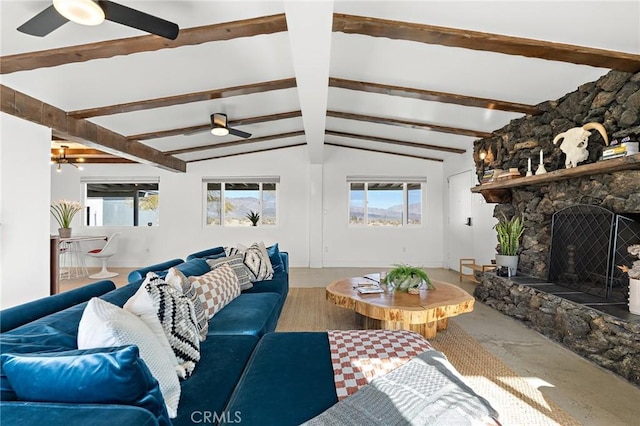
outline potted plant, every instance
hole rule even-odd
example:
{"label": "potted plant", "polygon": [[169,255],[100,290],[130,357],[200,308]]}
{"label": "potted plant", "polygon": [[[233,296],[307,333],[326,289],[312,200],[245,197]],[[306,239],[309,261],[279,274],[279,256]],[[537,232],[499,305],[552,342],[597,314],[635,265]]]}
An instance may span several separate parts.
{"label": "potted plant", "polygon": [[251,210],[244,216],[247,218],[251,221],[252,225],[253,226],[257,226],[258,222],[260,219],[260,214],[257,212],[253,212],[255,211]]}
{"label": "potted plant", "polygon": [[[632,263],[632,267],[630,269],[627,265],[618,266],[619,269],[628,274],[629,280],[629,311],[633,314],[640,315],[640,260],[637,260]],[[640,243],[635,245],[632,245],[627,248],[628,253],[640,259]]]}
{"label": "potted plant", "polygon": [[76,213],[83,208],[79,202],[64,200],[58,200],[51,203],[50,210],[60,227],[58,230],[60,238],[67,238],[71,237],[71,223]]}
{"label": "potted plant", "polygon": [[510,271],[510,275],[516,275],[518,264],[518,252],[520,245],[520,240],[524,231],[524,219],[520,216],[514,216],[509,221],[503,213],[502,218],[494,227],[496,229],[499,245],[496,257],[496,263],[497,267],[508,267]]}
{"label": "potted plant", "polygon": [[413,294],[419,293],[419,289],[426,283],[427,289],[435,290],[435,288],[432,283],[427,274],[422,268],[415,267],[403,264],[395,264],[393,269],[388,272],[385,279],[385,283],[399,292],[409,292]]}

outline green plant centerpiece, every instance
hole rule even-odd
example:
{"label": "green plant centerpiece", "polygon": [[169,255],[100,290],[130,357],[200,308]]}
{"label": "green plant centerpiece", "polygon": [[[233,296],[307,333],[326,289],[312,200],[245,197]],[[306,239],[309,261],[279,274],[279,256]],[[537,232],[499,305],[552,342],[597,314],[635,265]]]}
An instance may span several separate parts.
{"label": "green plant centerpiece", "polygon": [[426,285],[427,289],[435,290],[435,288],[427,274],[422,268],[412,266],[404,264],[395,264],[393,269],[388,272],[384,283],[389,286],[393,286],[397,292],[404,292],[417,293],[422,285]]}
{"label": "green plant centerpiece", "polygon": [[524,220],[522,216],[514,216],[508,220],[503,213],[502,217],[494,227],[496,229],[499,246],[498,247],[498,255],[496,255],[496,265],[509,267],[510,275],[516,275],[518,263],[518,253],[520,245],[520,240],[524,232]]}
{"label": "green plant centerpiece", "polygon": [[260,215],[259,213],[252,210],[251,210],[244,216],[251,221],[252,225],[253,226],[257,226],[258,223],[260,219]]}

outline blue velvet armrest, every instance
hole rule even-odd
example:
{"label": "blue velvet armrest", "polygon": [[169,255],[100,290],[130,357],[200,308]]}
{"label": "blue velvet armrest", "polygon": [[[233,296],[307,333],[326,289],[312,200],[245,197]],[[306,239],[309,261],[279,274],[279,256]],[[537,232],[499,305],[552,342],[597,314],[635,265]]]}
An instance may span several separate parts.
{"label": "blue velvet armrest", "polygon": [[181,259],[176,258],[165,262],[153,265],[135,270],[130,272],[128,276],[128,281],[133,282],[145,278],[148,272],[158,272],[165,271],[172,267],[173,267],[185,262]]}
{"label": "blue velvet armrest", "polygon": [[93,297],[98,297],[115,289],[115,285],[112,281],[106,280],[90,284],[76,289],[40,299],[0,311],[0,332],[3,333],[56,312],[87,301]]}
{"label": "blue velvet armrest", "polygon": [[280,251],[279,253],[283,263],[285,271],[288,273],[289,271],[289,257],[288,252],[286,252]]}

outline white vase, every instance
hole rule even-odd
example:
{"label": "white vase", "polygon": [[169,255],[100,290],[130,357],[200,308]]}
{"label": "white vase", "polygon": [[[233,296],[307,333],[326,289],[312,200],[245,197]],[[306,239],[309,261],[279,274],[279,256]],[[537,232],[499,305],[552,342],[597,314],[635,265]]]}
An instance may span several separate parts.
{"label": "white vase", "polygon": [[513,256],[509,255],[496,255],[496,266],[498,267],[505,266],[509,268],[511,272],[509,276],[515,276],[517,272],[518,264],[519,257],[517,255]]}
{"label": "white vase", "polygon": [[640,315],[640,279],[629,278],[629,312],[636,315]]}

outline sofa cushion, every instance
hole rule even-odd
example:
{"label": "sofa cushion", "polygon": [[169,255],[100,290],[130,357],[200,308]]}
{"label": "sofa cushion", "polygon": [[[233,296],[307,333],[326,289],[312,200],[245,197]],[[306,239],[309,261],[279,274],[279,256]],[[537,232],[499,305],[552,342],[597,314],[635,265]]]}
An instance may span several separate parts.
{"label": "sofa cushion", "polygon": [[[131,425],[140,426],[171,426],[165,422],[160,422],[148,411],[137,406],[127,405],[86,404],[80,405],[65,403],[39,403],[35,404],[19,402],[4,402],[0,403],[0,409],[3,424],[10,425],[36,425],[45,424],[44,418],[47,426],[87,425],[87,419],[91,419],[90,424],[94,426]],[[101,415],[96,415],[97,410],[100,410]]]}
{"label": "sofa cushion", "polygon": [[253,276],[252,282],[271,279],[273,275],[273,269],[264,245],[261,241],[260,243],[255,243],[248,247],[238,245],[238,248],[242,253],[244,257],[243,260],[245,264],[251,272]]}
{"label": "sofa cushion", "polygon": [[198,292],[197,292],[195,287],[190,281],[181,271],[174,267],[173,267],[168,270],[165,280],[171,287],[180,292],[190,300],[193,306],[196,320],[196,324],[199,334],[201,340],[205,340],[208,329],[208,317],[199,298]]}
{"label": "sofa cushion", "polygon": [[183,379],[190,376],[200,358],[200,340],[194,308],[189,299],[180,292],[172,288],[154,273],[150,272],[145,280],[144,287],[152,299],[157,316],[175,356],[182,370],[179,374]]}
{"label": "sofa cushion", "polygon": [[212,248],[193,253],[187,256],[186,260],[188,261],[194,258],[212,259],[226,256],[225,248],[221,246]]}
{"label": "sofa cushion", "polygon": [[[269,333],[262,338],[253,353],[244,373],[224,411],[231,413],[240,412],[243,424],[257,424],[298,425],[323,412],[337,402],[327,332],[291,332],[289,333]],[[230,419],[220,424],[232,424],[234,419]]]}
{"label": "sofa cushion", "polygon": [[278,243],[271,246],[266,248],[267,253],[269,257],[274,273],[281,273],[285,272],[284,264],[280,255]]}
{"label": "sofa cushion", "polygon": [[253,287],[252,278],[252,274],[244,263],[242,254],[236,254],[231,256],[226,256],[214,259],[207,259],[206,261],[210,268],[214,270],[224,264],[228,264],[232,269],[238,278],[239,285],[241,291],[247,290]]}
{"label": "sofa cushion", "polygon": [[40,401],[76,403],[127,404],[139,406],[148,410],[157,418],[169,423],[168,416],[158,383],[153,377],[145,363],[140,359],[138,348],[133,346],[84,351],[79,350],[51,353],[29,354],[3,354],[1,357],[3,368],[19,399],[23,401]]}
{"label": "sofa cushion", "polygon": [[202,357],[193,376],[187,380],[182,382],[182,392],[178,416],[172,420],[174,426],[201,424],[212,424],[212,420],[208,422],[202,416],[213,413],[223,416],[223,410],[233,391],[258,340],[257,336],[241,335],[215,335],[209,337],[202,345]]}
{"label": "sofa cushion", "polygon": [[93,298],[88,302],[78,326],[78,348],[85,349],[127,345],[135,345],[139,347],[140,356],[158,382],[170,417],[175,417],[180,397],[180,385],[173,365],[168,355],[163,350],[148,327],[135,315],[107,302],[97,298]]}
{"label": "sofa cushion", "polygon": [[259,293],[257,294],[241,294],[215,315],[209,322],[209,336],[223,334],[244,334],[255,335],[259,337],[266,333],[274,330],[277,324],[280,304],[280,295],[273,293]]}
{"label": "sofa cushion", "polygon": [[203,308],[209,319],[217,313],[240,294],[240,288],[238,282],[238,278],[229,265],[225,264],[201,276],[197,277],[193,276],[189,278],[197,292]]}
{"label": "sofa cushion", "polygon": [[205,259],[195,258],[181,264],[174,266],[179,270],[187,277],[194,276],[199,276],[204,274],[210,271],[210,268]]}
{"label": "sofa cushion", "polygon": [[287,296],[289,287],[288,282],[288,274],[284,273],[276,273],[271,280],[267,280],[254,283],[253,287],[243,292],[247,294],[260,293],[270,292],[279,294],[282,297],[283,303]]}

